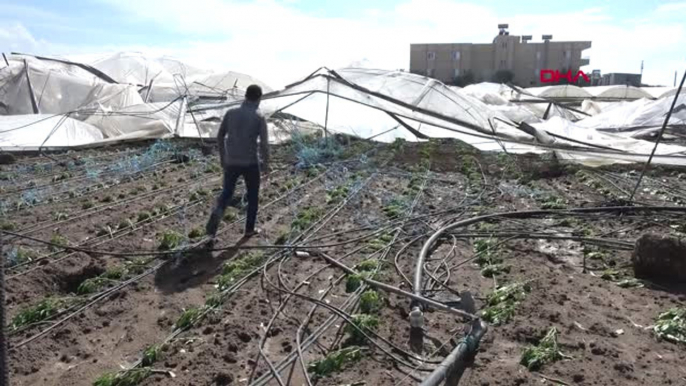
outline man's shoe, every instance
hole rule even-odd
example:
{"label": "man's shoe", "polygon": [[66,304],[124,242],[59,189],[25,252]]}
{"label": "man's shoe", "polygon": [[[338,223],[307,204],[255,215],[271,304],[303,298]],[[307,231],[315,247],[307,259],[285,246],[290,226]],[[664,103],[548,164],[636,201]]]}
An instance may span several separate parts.
{"label": "man's shoe", "polygon": [[245,231],[244,236],[244,238],[250,238],[260,234],[261,232],[261,230],[257,229],[250,231]]}

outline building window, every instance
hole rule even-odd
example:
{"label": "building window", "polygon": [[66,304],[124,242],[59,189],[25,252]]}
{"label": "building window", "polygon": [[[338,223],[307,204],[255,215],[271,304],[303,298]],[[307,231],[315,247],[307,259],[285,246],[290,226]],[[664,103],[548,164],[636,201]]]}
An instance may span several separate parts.
{"label": "building window", "polygon": [[539,60],[540,60],[541,56],[540,50],[539,52],[536,52],[536,59]]}
{"label": "building window", "polygon": [[460,51],[454,51],[453,54],[453,60],[455,61],[459,61],[460,59],[460,55],[461,55]]}
{"label": "building window", "polygon": [[430,60],[435,60],[436,54],[435,52],[428,52],[427,55],[427,59]]}
{"label": "building window", "polygon": [[460,69],[456,69],[458,68],[454,69],[454,77],[456,78],[460,76]]}
{"label": "building window", "polygon": [[431,68],[427,70],[427,76],[430,77],[434,77],[434,74],[435,72],[433,68]]}
{"label": "building window", "polygon": [[565,51],[564,53],[565,57],[567,60],[571,59],[571,51]]}

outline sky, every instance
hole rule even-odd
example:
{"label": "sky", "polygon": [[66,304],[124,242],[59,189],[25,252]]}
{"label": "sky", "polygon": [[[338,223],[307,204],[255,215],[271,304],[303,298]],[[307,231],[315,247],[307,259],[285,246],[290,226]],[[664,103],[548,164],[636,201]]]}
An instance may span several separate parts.
{"label": "sky", "polygon": [[347,0],[343,1],[299,0],[92,0],[70,1],[44,0],[0,0],[0,51],[65,57],[87,61],[121,51],[134,51],[156,56],[169,56],[200,68],[221,71],[230,70],[249,74],[276,88],[300,79],[322,66],[336,68],[353,65],[362,65],[385,69],[409,69],[410,43],[489,43],[497,33],[497,23],[509,23],[511,35],[531,35],[539,42],[542,34],[552,34],[555,41],[572,40],[592,40],[592,48],[583,53],[590,58],[590,65],[581,68],[587,72],[597,68],[604,72],[639,72],[644,61],[644,83],[672,86],[676,70],[681,75],[686,69],[686,0],[613,0],[539,1],[483,0],[474,2],[443,0]]}

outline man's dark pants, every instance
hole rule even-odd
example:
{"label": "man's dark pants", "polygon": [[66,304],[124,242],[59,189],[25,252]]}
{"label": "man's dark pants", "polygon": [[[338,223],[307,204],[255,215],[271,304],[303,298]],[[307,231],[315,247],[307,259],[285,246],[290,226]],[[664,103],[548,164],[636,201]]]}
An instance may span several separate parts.
{"label": "man's dark pants", "polygon": [[249,233],[254,231],[258,209],[260,180],[260,169],[258,165],[251,165],[247,166],[227,166],[224,170],[224,178],[223,191],[219,196],[215,207],[206,226],[206,233],[211,236],[215,236],[219,224],[223,217],[226,208],[233,198],[236,183],[239,177],[243,176],[247,190],[248,202],[247,214],[245,232]]}

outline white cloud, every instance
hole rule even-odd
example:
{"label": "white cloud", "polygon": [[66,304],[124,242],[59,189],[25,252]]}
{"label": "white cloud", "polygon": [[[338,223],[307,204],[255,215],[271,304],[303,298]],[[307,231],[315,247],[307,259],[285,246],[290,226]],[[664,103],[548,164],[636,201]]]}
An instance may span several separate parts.
{"label": "white cloud", "polygon": [[657,11],[660,12],[669,12],[682,11],[686,11],[686,2],[678,2],[676,3],[669,3],[658,6]]}
{"label": "white cloud", "polygon": [[321,16],[318,12],[306,13],[294,7],[294,1],[257,0],[252,2],[215,0],[194,0],[191,4],[186,0],[99,0],[108,6],[122,10],[129,19],[149,24],[160,31],[160,35],[170,32],[188,37],[159,46],[111,47],[61,47],[25,42],[27,46],[62,54],[85,53],[89,49],[99,52],[126,49],[171,55],[198,67],[246,72],[278,87],[304,76],[320,66],[338,67],[361,61],[370,62],[379,67],[393,69],[409,67],[409,44],[414,43],[439,42],[490,42],[497,32],[496,24],[509,22],[511,34],[531,34],[537,37],[545,33],[553,34],[555,40],[593,40],[593,48],[587,52],[592,61],[587,70],[599,68],[604,72],[639,72],[642,58],[646,61],[645,82],[671,84],[675,67],[684,65],[677,48],[686,45],[686,24],[666,12],[685,3],[664,4],[638,21],[627,23],[614,18],[612,9],[602,7],[555,14],[528,14],[500,15],[496,7],[445,0],[406,0],[389,11],[371,7],[350,18]]}

